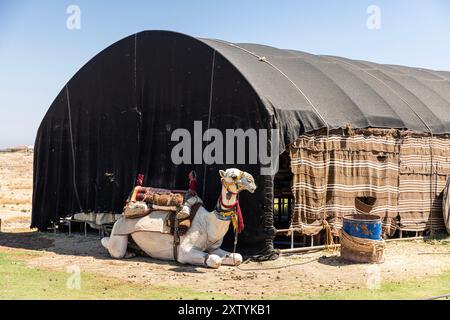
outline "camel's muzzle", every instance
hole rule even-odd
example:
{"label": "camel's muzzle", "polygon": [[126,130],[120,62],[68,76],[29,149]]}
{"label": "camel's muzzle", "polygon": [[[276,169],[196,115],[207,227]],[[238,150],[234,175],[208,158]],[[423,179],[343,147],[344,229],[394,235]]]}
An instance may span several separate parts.
{"label": "camel's muzzle", "polygon": [[254,193],[257,188],[257,186],[255,185],[250,185],[252,186],[248,186],[247,190],[251,193]]}

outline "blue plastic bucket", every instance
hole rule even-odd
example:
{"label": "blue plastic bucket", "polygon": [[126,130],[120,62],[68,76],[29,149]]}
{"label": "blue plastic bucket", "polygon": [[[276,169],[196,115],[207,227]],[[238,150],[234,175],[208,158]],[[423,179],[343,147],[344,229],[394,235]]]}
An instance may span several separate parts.
{"label": "blue plastic bucket", "polygon": [[370,239],[375,240],[381,240],[382,227],[381,218],[374,215],[355,214],[343,217],[343,230],[349,235],[354,237]]}

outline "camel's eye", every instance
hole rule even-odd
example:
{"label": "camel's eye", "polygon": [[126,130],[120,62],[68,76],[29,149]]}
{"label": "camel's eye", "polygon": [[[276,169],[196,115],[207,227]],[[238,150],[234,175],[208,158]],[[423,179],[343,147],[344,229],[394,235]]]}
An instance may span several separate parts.
{"label": "camel's eye", "polygon": [[232,174],[231,177],[234,181],[235,180],[237,179],[237,175],[236,174]]}

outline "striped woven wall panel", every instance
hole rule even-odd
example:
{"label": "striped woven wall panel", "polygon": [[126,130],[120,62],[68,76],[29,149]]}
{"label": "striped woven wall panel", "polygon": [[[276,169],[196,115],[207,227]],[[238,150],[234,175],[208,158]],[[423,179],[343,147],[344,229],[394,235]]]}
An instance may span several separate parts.
{"label": "striped woven wall panel", "polygon": [[313,135],[309,134],[299,137],[290,149],[291,165],[293,176],[292,190],[295,200],[291,226],[305,230],[311,222],[315,226],[308,230],[317,230],[317,224],[325,218],[335,230],[341,228],[343,215],[358,213],[355,204],[355,197],[374,197],[376,201],[370,213],[382,217],[384,231],[391,236],[398,227],[420,231],[429,228],[439,229],[444,226],[442,215],[442,194],[447,178],[450,173],[450,139],[441,137],[413,136],[391,129],[371,129],[351,135]]}
{"label": "striped woven wall panel", "polygon": [[325,150],[339,150],[360,151],[398,153],[398,146],[399,148],[398,140],[392,137],[355,135],[356,136],[326,136],[304,135],[295,141],[293,145],[294,149],[306,150],[314,152],[322,152]]}

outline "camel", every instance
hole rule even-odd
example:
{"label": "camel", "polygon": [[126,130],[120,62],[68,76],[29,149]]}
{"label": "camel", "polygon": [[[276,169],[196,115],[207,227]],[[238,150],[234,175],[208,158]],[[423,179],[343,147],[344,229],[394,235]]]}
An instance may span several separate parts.
{"label": "camel", "polygon": [[[174,236],[162,233],[139,231],[132,233],[131,237],[141,250],[151,257],[162,260],[177,261],[183,264],[188,264],[218,268],[222,265],[237,266],[244,260],[239,253],[231,253],[220,248],[224,238],[232,221],[236,232],[240,232],[243,227],[242,219],[237,219],[239,206],[238,201],[238,194],[245,190],[253,193],[256,189],[254,178],[248,173],[235,168],[224,170],[219,171],[222,184],[221,192],[215,208],[211,213],[202,206],[199,207],[190,227],[185,235],[180,236],[179,246],[174,248]],[[102,244],[109,252],[112,257],[117,259],[124,258],[127,254],[128,239],[129,235],[115,235],[115,230],[123,219],[119,219],[114,225],[110,237],[106,237],[101,240]]]}

